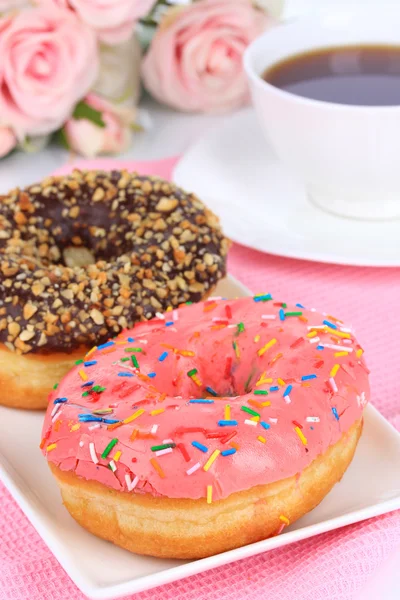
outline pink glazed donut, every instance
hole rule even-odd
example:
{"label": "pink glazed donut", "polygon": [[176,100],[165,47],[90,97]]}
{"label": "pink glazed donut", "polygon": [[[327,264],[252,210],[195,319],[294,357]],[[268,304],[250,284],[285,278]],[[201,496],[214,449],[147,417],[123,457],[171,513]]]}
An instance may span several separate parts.
{"label": "pink glazed donut", "polygon": [[119,335],[116,339],[92,349],[51,393],[43,430],[41,448],[60,487],[65,506],[79,523],[94,534],[134,552],[164,557],[191,558],[207,556],[272,536],[316,506],[342,476],[351,461],[362,430],[362,414],[369,397],[368,373],[359,344],[339,319],[299,306],[290,307],[266,294],[231,301],[215,297],[201,303],[172,310]]}

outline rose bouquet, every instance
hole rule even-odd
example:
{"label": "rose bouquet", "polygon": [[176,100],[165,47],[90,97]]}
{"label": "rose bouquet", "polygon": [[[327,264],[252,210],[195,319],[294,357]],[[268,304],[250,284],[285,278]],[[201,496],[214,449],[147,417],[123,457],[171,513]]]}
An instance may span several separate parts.
{"label": "rose bouquet", "polygon": [[[250,42],[271,24],[271,18],[265,9],[249,0],[159,0],[31,0],[0,0],[0,158],[17,147],[27,150],[39,148],[52,136],[76,152],[88,157],[103,153],[118,153],[129,146],[135,125],[139,70],[142,75],[144,86],[157,99],[179,110],[190,111],[227,111],[242,105],[248,100],[248,90],[241,63],[243,51]],[[151,25],[155,30],[141,64],[141,51],[135,33]]]}
{"label": "rose bouquet", "polygon": [[142,65],[142,73],[145,87],[160,101],[180,110],[202,112],[218,112],[230,110],[241,106],[248,101],[248,88],[242,65],[242,55],[248,44],[269,27],[272,22],[266,11],[249,0],[198,0],[189,5],[174,6],[165,12],[157,29]]}

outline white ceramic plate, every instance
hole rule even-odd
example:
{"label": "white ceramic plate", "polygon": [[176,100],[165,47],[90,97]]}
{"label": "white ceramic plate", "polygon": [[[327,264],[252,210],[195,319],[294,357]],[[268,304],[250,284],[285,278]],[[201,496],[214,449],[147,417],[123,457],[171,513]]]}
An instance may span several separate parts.
{"label": "white ceramic plate", "polygon": [[235,241],[261,251],[289,257],[341,264],[364,266],[400,266],[400,220],[375,222],[361,221],[337,217],[321,210],[307,199],[303,185],[293,178],[275,158],[264,137],[253,109],[246,109],[229,117],[218,126],[209,131],[186,152],[175,168],[173,179],[179,185],[198,194],[211,209],[219,215],[226,234]]}
{"label": "white ceramic plate", "polygon": [[[199,561],[180,561],[156,559],[132,554],[93,536],[76,524],[63,506],[58,488],[39,449],[43,414],[9,409],[0,406],[0,477],[60,563],[75,583],[87,596],[97,599],[113,598],[141,591],[204,571],[239,559],[247,557],[336,528],[400,508],[400,434],[370,405],[366,410],[364,432],[352,464],[341,481],[316,509],[295,523],[279,536]],[[228,297],[246,296],[250,292],[230,276],[218,289],[218,294]]]}

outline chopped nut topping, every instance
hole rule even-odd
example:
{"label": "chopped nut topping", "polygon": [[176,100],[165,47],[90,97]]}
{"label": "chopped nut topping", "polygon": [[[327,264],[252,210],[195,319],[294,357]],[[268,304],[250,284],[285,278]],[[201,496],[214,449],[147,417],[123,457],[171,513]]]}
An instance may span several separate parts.
{"label": "chopped nut topping", "polygon": [[102,313],[98,310],[96,309],[92,309],[90,312],[90,316],[94,322],[98,325],[102,325],[104,322],[104,317]]}
{"label": "chopped nut topping", "polygon": [[95,203],[96,202],[103,200],[105,193],[104,189],[99,187],[99,188],[96,189],[92,197],[92,199]]}
{"label": "chopped nut topping", "polygon": [[35,336],[35,332],[33,331],[25,330],[23,331],[22,331],[19,337],[20,340],[24,342],[27,341],[28,341],[34,337]]}
{"label": "chopped nut topping", "polygon": [[224,276],[228,243],[221,231],[217,218],[194,196],[169,183],[154,177],[145,177],[125,171],[108,173],[75,171],[69,176],[51,177],[22,191],[16,188],[0,199],[0,342],[17,353],[59,351],[72,351],[82,345],[89,347],[104,341],[140,320],[153,317],[156,312],[176,307],[189,300],[197,302],[213,289],[220,278]]}
{"label": "chopped nut topping", "polygon": [[178,205],[179,203],[177,199],[173,198],[164,197],[159,200],[159,201],[156,206],[156,210],[162,212],[170,212],[174,210]]}
{"label": "chopped nut topping", "polygon": [[28,303],[24,306],[23,311],[23,316],[26,321],[27,321],[37,312],[38,308],[38,307],[30,303]]}

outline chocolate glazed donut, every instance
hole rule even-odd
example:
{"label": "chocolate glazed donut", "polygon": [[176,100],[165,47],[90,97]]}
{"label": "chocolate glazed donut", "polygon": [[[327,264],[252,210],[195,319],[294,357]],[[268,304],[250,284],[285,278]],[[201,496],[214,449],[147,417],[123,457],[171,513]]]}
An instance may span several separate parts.
{"label": "chocolate glazed donut", "polygon": [[196,302],[207,297],[225,274],[228,243],[221,231],[218,220],[198,198],[163,180],[126,172],[74,171],[72,175],[48,178],[23,190],[16,189],[0,199],[0,383],[2,387],[1,403],[20,408],[45,408],[47,395],[53,385],[88,349],[116,335],[136,322],[154,317],[158,313],[186,302]]}

